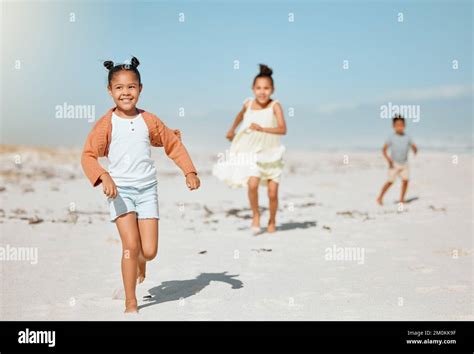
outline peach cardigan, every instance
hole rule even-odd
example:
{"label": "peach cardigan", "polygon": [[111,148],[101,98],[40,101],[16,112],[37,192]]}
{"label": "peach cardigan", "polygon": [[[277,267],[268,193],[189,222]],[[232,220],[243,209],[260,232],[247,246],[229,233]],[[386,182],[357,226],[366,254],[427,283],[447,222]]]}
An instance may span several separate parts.
{"label": "peach cardigan", "polygon": [[[111,140],[112,125],[111,121],[112,113],[115,109],[115,107],[108,110],[106,114],[97,121],[87,137],[82,153],[81,160],[82,169],[94,188],[101,184],[100,176],[107,171],[98,163],[98,157],[103,157],[108,156],[108,151]],[[186,175],[192,172],[197,173],[190,157],[185,147],[181,141],[181,135],[179,130],[173,130],[167,127],[157,116],[138,108],[149,130],[150,144],[155,147],[164,147],[166,153]]]}

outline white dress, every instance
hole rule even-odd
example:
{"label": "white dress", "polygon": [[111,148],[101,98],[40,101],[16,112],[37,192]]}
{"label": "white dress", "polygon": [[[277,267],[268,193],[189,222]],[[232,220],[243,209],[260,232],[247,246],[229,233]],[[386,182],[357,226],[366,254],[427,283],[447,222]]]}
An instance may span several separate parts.
{"label": "white dress", "polygon": [[281,135],[257,131],[249,128],[252,122],[266,128],[275,128],[279,125],[273,111],[273,106],[277,101],[275,100],[270,103],[267,108],[259,110],[252,110],[253,99],[249,98],[244,102],[248,103],[241,125],[232,142],[229,150],[224,154],[218,155],[218,161],[213,167],[213,175],[220,179],[233,188],[237,188],[246,186],[250,176],[260,177],[260,185],[266,185],[269,179],[279,183],[284,165],[283,156],[285,149],[280,140]]}

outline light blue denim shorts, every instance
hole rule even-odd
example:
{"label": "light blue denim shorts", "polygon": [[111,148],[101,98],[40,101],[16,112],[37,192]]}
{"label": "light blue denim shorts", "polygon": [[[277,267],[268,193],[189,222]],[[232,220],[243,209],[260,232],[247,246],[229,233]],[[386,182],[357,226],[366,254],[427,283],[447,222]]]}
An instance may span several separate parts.
{"label": "light blue denim shorts", "polygon": [[137,219],[154,218],[159,219],[159,211],[157,187],[157,181],[155,181],[151,184],[141,188],[125,186],[117,186],[117,196],[114,198],[108,198],[110,209],[110,222],[115,223],[116,218],[124,214],[135,211],[137,215]]}

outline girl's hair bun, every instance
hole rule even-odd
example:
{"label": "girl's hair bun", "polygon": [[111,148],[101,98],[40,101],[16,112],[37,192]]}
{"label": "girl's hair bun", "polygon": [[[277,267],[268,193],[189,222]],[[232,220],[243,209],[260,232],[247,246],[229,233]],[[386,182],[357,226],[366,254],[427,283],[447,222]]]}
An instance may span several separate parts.
{"label": "girl's hair bun", "polygon": [[136,57],[132,57],[131,61],[131,65],[135,67],[138,67],[140,63],[138,59]]}
{"label": "girl's hair bun", "polygon": [[258,78],[266,78],[270,80],[272,87],[274,87],[274,84],[272,76],[273,72],[271,68],[264,64],[259,64],[260,70],[259,74],[256,75],[253,81],[253,85],[254,87]]}
{"label": "girl's hair bun", "polygon": [[108,68],[106,69],[111,70],[114,66],[114,65],[113,61],[105,61],[103,64],[105,68]]}
{"label": "girl's hair bun", "polygon": [[264,64],[259,64],[260,68],[260,75],[271,76],[273,72],[271,68]]}
{"label": "girl's hair bun", "polygon": [[113,76],[117,73],[122,70],[129,70],[135,73],[138,79],[139,84],[141,85],[141,77],[138,69],[137,68],[139,64],[139,62],[137,58],[136,57],[132,57],[131,61],[130,59],[130,64],[120,64],[114,65],[113,61],[106,61],[102,64],[108,69],[108,80],[109,88],[111,83]]}

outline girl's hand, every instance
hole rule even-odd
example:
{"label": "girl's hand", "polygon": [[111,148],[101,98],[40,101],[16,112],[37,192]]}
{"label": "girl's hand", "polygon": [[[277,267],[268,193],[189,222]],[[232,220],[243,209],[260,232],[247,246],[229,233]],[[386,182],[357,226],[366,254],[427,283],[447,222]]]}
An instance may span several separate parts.
{"label": "girl's hand", "polygon": [[259,131],[263,131],[263,127],[262,127],[259,125],[255,123],[252,123],[249,128],[253,130]]}
{"label": "girl's hand", "polygon": [[232,130],[229,130],[226,136],[226,138],[230,141],[232,141],[235,135],[234,130],[230,129]]}
{"label": "girl's hand", "polygon": [[200,186],[200,181],[196,174],[197,173],[191,172],[186,175],[186,184],[189,189],[192,190],[198,189]]}
{"label": "girl's hand", "polygon": [[117,195],[117,189],[115,183],[111,177],[108,173],[103,173],[100,177],[103,187],[103,191],[106,196],[111,198],[115,198]]}

